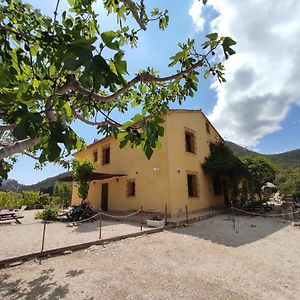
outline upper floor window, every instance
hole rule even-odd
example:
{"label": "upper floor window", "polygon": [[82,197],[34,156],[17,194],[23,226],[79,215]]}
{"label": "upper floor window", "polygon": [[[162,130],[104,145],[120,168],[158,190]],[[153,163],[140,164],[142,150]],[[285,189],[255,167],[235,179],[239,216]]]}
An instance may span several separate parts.
{"label": "upper floor window", "polygon": [[107,146],[103,148],[102,151],[102,165],[104,165],[110,163],[110,146]]}
{"label": "upper floor window", "polygon": [[191,130],[187,130],[186,128],[185,133],[185,138],[186,150],[187,152],[196,153],[196,141],[195,132]]}
{"label": "upper floor window", "polygon": [[93,157],[93,161],[96,162],[98,161],[98,152],[99,151],[95,150],[92,155]]}
{"label": "upper floor window", "polygon": [[210,125],[207,121],[206,123],[206,131],[209,135],[210,133]]}
{"label": "upper floor window", "polygon": [[188,191],[188,196],[191,197],[198,197],[198,190],[197,175],[195,174],[187,174]]}
{"label": "upper floor window", "polygon": [[135,184],[135,180],[128,180],[127,183],[127,197],[134,196],[135,196],[135,189],[136,185]]}

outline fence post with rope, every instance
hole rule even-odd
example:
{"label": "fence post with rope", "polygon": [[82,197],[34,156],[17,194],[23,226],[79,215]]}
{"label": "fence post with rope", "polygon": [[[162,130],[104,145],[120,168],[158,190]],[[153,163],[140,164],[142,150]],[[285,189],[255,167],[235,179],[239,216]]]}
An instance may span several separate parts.
{"label": "fence post with rope", "polygon": [[190,223],[189,222],[188,217],[188,208],[186,204],[185,208],[186,220],[186,224]]}
{"label": "fence post with rope", "polygon": [[292,218],[292,222],[296,221],[295,220],[295,215],[294,217],[295,211],[294,196],[292,198],[292,216],[291,214]]}
{"label": "fence post with rope", "polygon": [[236,229],[235,220],[234,214],[234,210],[232,200],[230,201],[231,205],[232,219],[234,229]]}
{"label": "fence post with rope", "polygon": [[140,231],[144,230],[143,229],[143,224],[142,226],[143,220],[143,206],[141,206],[140,213]]}
{"label": "fence post with rope", "polygon": [[46,227],[46,218],[44,218],[43,232],[42,237],[42,241],[41,252],[43,252],[44,248],[45,237]]}
{"label": "fence post with rope", "polygon": [[167,212],[168,214],[167,208],[167,204],[165,204],[165,225],[167,225]]}
{"label": "fence post with rope", "polygon": [[103,238],[102,237],[102,210],[100,207],[99,220],[99,239]]}

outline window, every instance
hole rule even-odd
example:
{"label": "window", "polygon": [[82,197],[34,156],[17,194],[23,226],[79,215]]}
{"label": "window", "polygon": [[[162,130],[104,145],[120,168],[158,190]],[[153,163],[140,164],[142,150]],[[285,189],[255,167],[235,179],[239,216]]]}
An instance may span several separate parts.
{"label": "window", "polygon": [[135,180],[128,180],[127,183],[127,197],[135,196]]}
{"label": "window", "polygon": [[215,175],[213,179],[214,193],[216,195],[222,195],[222,182],[220,177],[216,176]]}
{"label": "window", "polygon": [[110,163],[110,146],[107,146],[103,148],[102,151],[102,165],[104,165]]}
{"label": "window", "polygon": [[186,150],[187,152],[196,153],[196,144],[195,133],[193,131],[189,130],[185,130],[185,136]]}
{"label": "window", "polygon": [[188,196],[191,197],[198,197],[198,192],[197,179],[197,175],[193,174],[187,174],[188,191]]}
{"label": "window", "polygon": [[207,121],[206,123],[206,130],[209,135],[210,133],[210,125]]}
{"label": "window", "polygon": [[93,161],[96,162],[98,161],[98,154],[97,150],[95,150],[92,155],[93,157]]}

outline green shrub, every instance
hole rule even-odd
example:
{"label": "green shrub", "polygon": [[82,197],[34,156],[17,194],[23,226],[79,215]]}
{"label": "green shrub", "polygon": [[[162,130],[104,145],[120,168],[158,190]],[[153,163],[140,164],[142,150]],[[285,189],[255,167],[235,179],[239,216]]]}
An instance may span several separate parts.
{"label": "green shrub", "polygon": [[69,183],[58,183],[54,186],[54,190],[53,195],[56,197],[53,197],[53,201],[57,203],[58,205],[62,207],[66,207],[70,206],[71,202],[72,194],[72,185]]}
{"label": "green shrub", "polygon": [[43,210],[44,211],[40,211],[35,214],[35,219],[51,220],[53,221],[57,220],[58,210],[58,208],[52,205],[46,205]]}
{"label": "green shrub", "polygon": [[35,191],[26,191],[21,193],[15,192],[0,192],[0,209],[14,209],[22,206],[26,206],[29,208],[43,207],[46,205],[50,205],[53,201],[52,197],[47,194],[45,194]]}

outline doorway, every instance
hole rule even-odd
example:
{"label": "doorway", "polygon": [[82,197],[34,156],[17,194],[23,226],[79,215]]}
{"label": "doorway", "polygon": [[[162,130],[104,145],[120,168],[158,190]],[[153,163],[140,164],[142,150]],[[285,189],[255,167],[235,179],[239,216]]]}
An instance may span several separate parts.
{"label": "doorway", "polygon": [[102,184],[101,195],[101,207],[102,211],[108,211],[108,183],[104,183]]}

